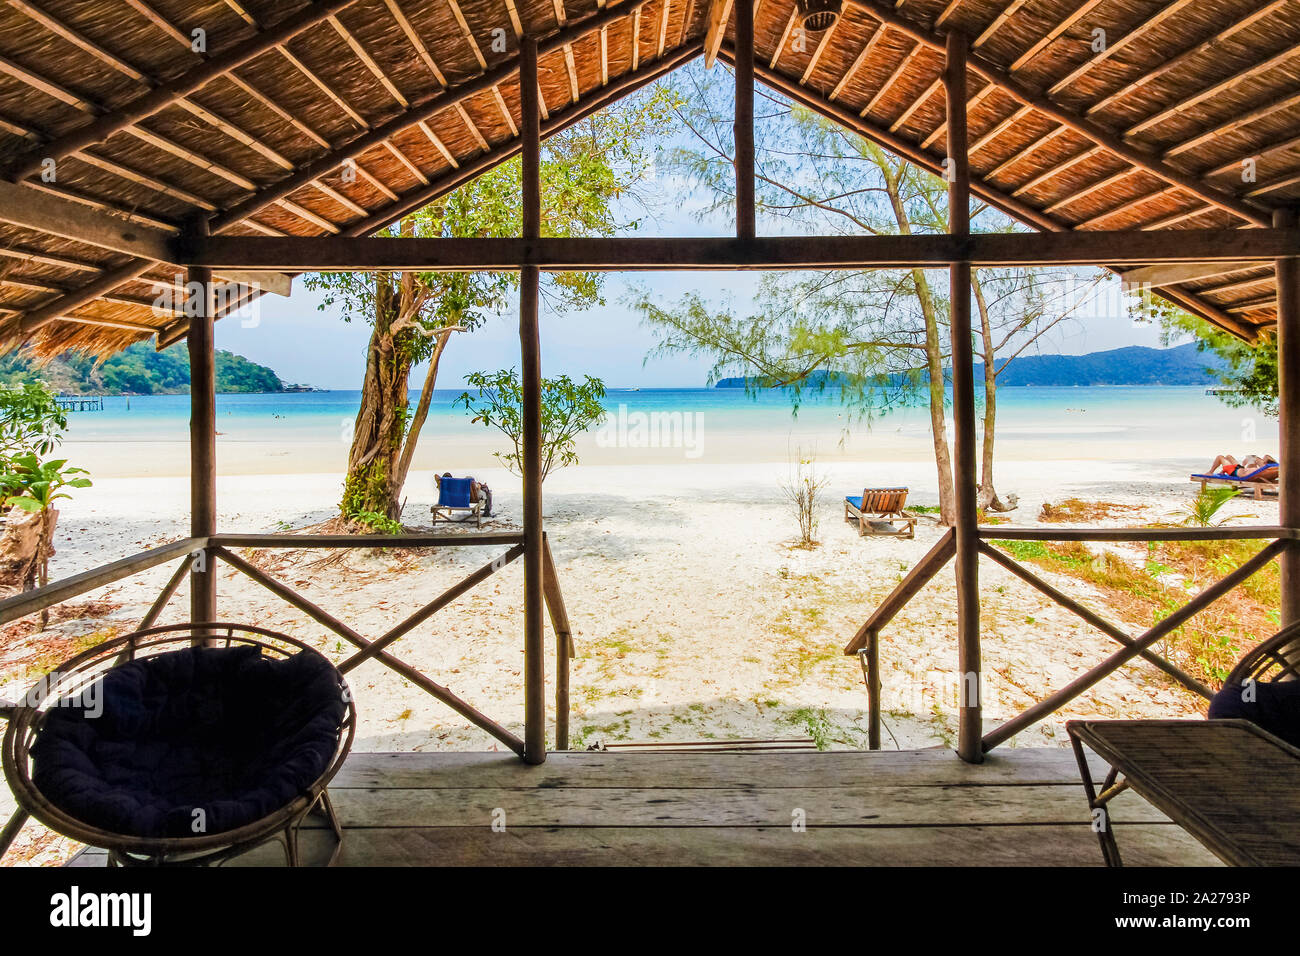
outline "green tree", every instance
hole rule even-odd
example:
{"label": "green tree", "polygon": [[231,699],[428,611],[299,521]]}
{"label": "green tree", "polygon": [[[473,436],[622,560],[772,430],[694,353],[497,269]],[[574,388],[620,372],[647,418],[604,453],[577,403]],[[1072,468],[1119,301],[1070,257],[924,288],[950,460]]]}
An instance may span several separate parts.
{"label": "green tree", "polygon": [[[576,383],[565,374],[553,379],[543,379],[541,386],[541,451],[542,481],[552,470],[578,463],[575,438],[600,422],[605,413],[602,403],[606,390],[600,379],[585,375],[583,383]],[[476,391],[463,393],[454,401],[469,412],[474,423],[496,428],[508,437],[513,445],[513,451],[494,454],[510,472],[517,475],[523,475],[523,389],[517,371],[510,369],[492,373],[476,372],[466,376],[466,381]]]}
{"label": "green tree", "polygon": [[[455,332],[470,332],[506,305],[519,279],[516,273],[341,273],[307,277],[308,287],[325,291],[321,309],[340,307],[346,321],[361,319],[371,325],[360,408],[354,426],[341,509],[342,515],[378,514],[394,520],[400,517],[402,490],[431,401],[442,355]],[[552,136],[544,145],[541,166],[543,235],[563,237],[597,236],[638,228],[642,218],[627,211],[644,211],[648,197],[643,188],[657,137],[667,128],[671,103],[667,90],[655,88],[601,111]],[[390,235],[453,238],[519,235],[522,223],[520,162],[516,157],[403,220]],[[546,277],[542,292],[554,310],[585,309],[601,303],[602,274],[557,272]],[[425,361],[429,365],[415,408],[410,407],[408,390],[412,368]]]}
{"label": "green tree", "polygon": [[67,426],[66,412],[58,403],[55,391],[42,380],[29,380],[20,384],[0,386],[0,458],[7,460],[22,454],[47,455],[58,445]]}
{"label": "green tree", "polygon": [[[714,358],[711,380],[733,375],[788,387],[796,412],[804,390],[840,386],[839,398],[864,419],[897,404],[924,402],[928,405],[941,507],[941,521],[954,520],[953,476],[945,420],[945,370],[950,350],[948,283],[923,268],[766,274],[755,297],[758,314],[737,317],[727,303],[719,307],[696,294],[665,307],[641,292],[631,302],[659,335],[658,352],[685,352]],[[756,200],[760,213],[810,234],[909,235],[947,231],[947,183],[827,119],[773,94],[768,94],[756,127]],[[670,163],[711,195],[710,211],[734,209],[734,182],[731,85],[725,78],[712,80],[697,71],[683,71],[677,111],[696,139],[669,155]],[[976,335],[983,336],[985,357],[1015,358],[1064,316],[1045,305],[1061,293],[1047,293],[1048,277],[992,273],[981,280],[989,287]],[[985,406],[985,473],[980,497],[988,506],[1000,506],[992,481],[993,402]],[[1015,224],[984,205],[971,209],[976,229],[1010,230]],[[993,397],[999,368],[987,361],[986,388]]]}
{"label": "green tree", "polygon": [[1131,311],[1139,321],[1155,322],[1160,328],[1164,345],[1190,335],[1199,352],[1216,356],[1223,361],[1218,367],[1207,365],[1207,371],[1229,390],[1216,393],[1229,407],[1252,408],[1275,419],[1279,413],[1279,396],[1276,333],[1263,330],[1255,343],[1250,343],[1144,290],[1131,299]]}

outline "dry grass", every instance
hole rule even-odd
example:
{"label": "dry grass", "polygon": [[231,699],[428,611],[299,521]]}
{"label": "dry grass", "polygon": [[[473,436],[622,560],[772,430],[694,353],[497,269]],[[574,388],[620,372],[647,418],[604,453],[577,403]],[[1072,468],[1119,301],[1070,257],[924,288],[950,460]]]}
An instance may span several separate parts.
{"label": "dry grass", "polygon": [[[1060,543],[1000,541],[996,544],[1020,561],[1085,581],[1101,592],[1113,614],[1142,628],[1153,626],[1189,601],[1192,597],[1258,553],[1265,543],[1253,540],[1205,542],[1153,542],[1131,559],[1111,551],[1094,551],[1079,542]],[[1277,563],[1273,561],[1242,586],[1220,599],[1156,645],[1155,650],[1201,681],[1217,688],[1242,654],[1277,630],[1280,595],[1280,575]]]}
{"label": "dry grass", "polygon": [[1087,523],[1103,520],[1128,518],[1140,513],[1142,508],[1136,505],[1127,505],[1101,501],[1089,501],[1073,497],[1064,499],[1056,503],[1044,501],[1039,514],[1039,521],[1054,523]]}

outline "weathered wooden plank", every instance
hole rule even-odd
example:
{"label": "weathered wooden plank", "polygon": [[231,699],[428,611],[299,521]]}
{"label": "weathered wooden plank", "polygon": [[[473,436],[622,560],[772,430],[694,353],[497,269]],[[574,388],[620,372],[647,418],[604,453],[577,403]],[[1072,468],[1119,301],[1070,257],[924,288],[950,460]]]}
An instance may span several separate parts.
{"label": "weathered wooden plank", "polygon": [[[1095,836],[1086,825],[1013,827],[815,828],[797,834],[789,826],[766,828],[514,828],[498,834],[485,828],[346,829],[338,866],[560,866],[567,865],[662,866],[685,865],[739,866],[760,864],[768,866],[1098,866],[1103,862]],[[1129,866],[1213,866],[1222,865],[1181,829],[1169,824],[1131,824],[1117,830]],[[322,865],[333,848],[333,838],[322,829],[302,833],[300,845],[305,863]],[[283,854],[278,845],[268,845],[245,855],[227,866],[282,866]]]}
{"label": "weathered wooden plank", "polygon": [[822,268],[833,269],[937,267],[968,259],[974,266],[1118,265],[1156,263],[1270,260],[1300,254],[1300,229],[1244,229],[1129,232],[992,233],[957,236],[942,234],[902,236],[786,236],[737,239],[717,237],[491,238],[454,239],[335,236],[315,237],[271,237],[215,236],[178,243],[173,257],[219,270],[329,271],[368,271],[386,269],[445,271],[509,270],[527,266],[556,271],[616,271],[673,269],[742,270],[785,268]]}
{"label": "weathered wooden plank", "polygon": [[[777,753],[712,753],[552,752],[543,766],[527,767],[509,753],[465,752],[400,753],[396,752],[351,753],[330,787],[332,793],[348,788],[606,788],[624,786],[646,789],[662,787],[740,789],[761,786],[767,789],[829,787],[996,785],[1058,784],[1080,786],[1078,769],[1070,750],[1050,748],[1002,748],[988,755],[980,767],[963,763],[950,750],[902,751],[844,751]],[[1098,760],[1093,771],[1103,777],[1106,767]]]}
{"label": "weathered wooden plank", "polygon": [[[1087,823],[1090,815],[1081,785],[912,787],[902,786],[811,788],[606,788],[340,789],[330,793],[340,818],[347,827],[412,827],[461,826],[487,830],[499,818],[509,827],[789,826],[800,818],[810,827],[1053,824]],[[1168,819],[1135,794],[1123,793],[1111,803],[1112,819],[1121,822],[1164,822]]]}

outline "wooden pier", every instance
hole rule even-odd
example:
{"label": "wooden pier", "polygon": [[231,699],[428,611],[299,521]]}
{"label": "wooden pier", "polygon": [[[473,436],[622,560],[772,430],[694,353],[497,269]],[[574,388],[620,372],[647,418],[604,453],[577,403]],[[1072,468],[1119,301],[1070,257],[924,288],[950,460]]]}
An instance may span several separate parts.
{"label": "wooden pier", "polygon": [[104,396],[57,396],[56,402],[60,408],[66,411],[104,411]]}

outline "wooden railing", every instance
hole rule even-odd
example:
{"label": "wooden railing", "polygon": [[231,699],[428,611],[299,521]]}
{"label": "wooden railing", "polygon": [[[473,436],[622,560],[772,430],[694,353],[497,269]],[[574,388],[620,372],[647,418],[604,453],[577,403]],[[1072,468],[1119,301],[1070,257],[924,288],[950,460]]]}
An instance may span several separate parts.
{"label": "wooden railing", "polygon": [[[358,649],[337,666],[344,674],[370,659],[377,660],[446,705],[523,757],[524,741],[443,686],[388,652],[389,646],[524,553],[524,534],[513,532],[488,532],[471,534],[335,535],[287,534],[220,534],[205,538],[182,539],[61,580],[0,602],[0,626],[174,560],[181,559],[138,626],[153,626],[201,554],[206,562],[220,559]],[[231,549],[287,549],[436,548],[503,545],[507,550],[434,598],[372,641],[294,590],[250,563]],[[567,750],[569,731],[569,669],[575,646],[548,539],[543,535],[544,595],[556,637],[555,749]],[[14,706],[0,701],[0,717],[7,716]],[[194,622],[200,632],[204,622]]]}
{"label": "wooden railing", "polygon": [[[1131,660],[1141,657],[1189,690],[1208,699],[1213,691],[1151,648],[1289,549],[1299,547],[1300,529],[1272,526],[1231,528],[1123,529],[1070,528],[986,527],[979,528],[979,552],[1119,643],[1121,648],[1065,686],[982,736],[982,750],[986,752],[1054,713]],[[1079,603],[1006,554],[987,543],[988,539],[1052,542],[1128,542],[1272,539],[1261,551],[1142,634],[1134,636]],[[870,749],[880,749],[882,683],[879,662],[879,636],[881,631],[955,556],[955,534],[950,528],[880,604],[845,647],[844,654],[861,656],[868,695],[869,711],[868,741]]]}

